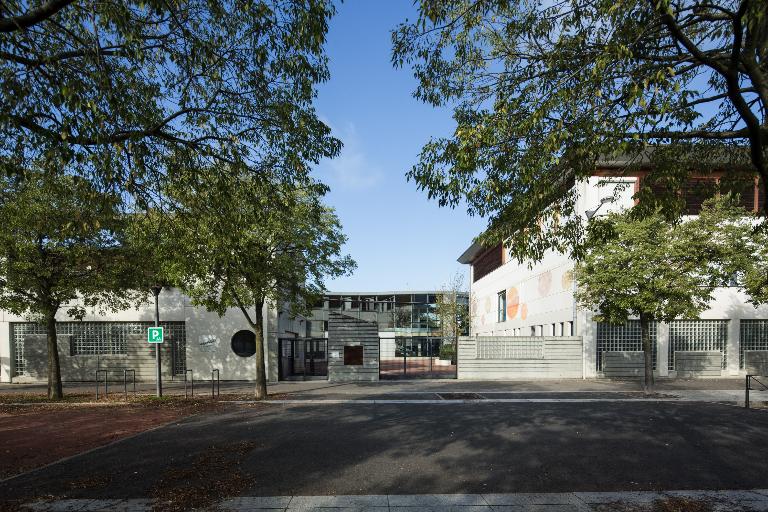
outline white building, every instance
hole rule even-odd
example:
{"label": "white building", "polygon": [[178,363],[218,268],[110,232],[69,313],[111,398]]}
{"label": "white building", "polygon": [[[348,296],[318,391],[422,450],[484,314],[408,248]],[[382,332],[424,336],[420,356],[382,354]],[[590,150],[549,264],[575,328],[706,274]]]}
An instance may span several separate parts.
{"label": "white building", "polygon": [[[165,329],[166,342],[161,347],[164,378],[182,378],[185,370],[191,370],[195,378],[210,378],[212,369],[219,369],[221,380],[254,380],[255,370],[253,332],[240,309],[231,309],[222,317],[190,304],[189,299],[177,290],[171,289],[160,293],[160,320]],[[153,302],[135,309],[106,313],[92,309],[82,321],[69,319],[64,306],[57,317],[58,342],[63,381],[95,380],[96,370],[108,368],[121,372],[123,368],[135,369],[137,380],[155,380],[155,350],[147,342],[147,327],[153,325],[155,312]],[[47,379],[47,350],[44,324],[0,310],[0,382],[39,382]],[[306,332],[306,319],[292,317],[284,310],[264,306],[268,317],[264,327],[265,363],[268,381],[278,380],[278,339],[300,337]]]}
{"label": "white building", "polygon": [[[551,252],[530,269],[528,263],[518,264],[500,244],[487,250],[474,243],[459,257],[458,262],[471,265],[470,277],[471,289],[470,300],[471,336],[581,336],[583,341],[583,377],[636,375],[639,369],[640,333],[638,321],[631,321],[625,326],[598,324],[592,320],[592,313],[577,307],[574,297],[575,287],[571,272],[574,263],[567,256]],[[745,374],[745,367],[759,365],[768,355],[768,307],[755,308],[746,301],[746,296],[738,288],[722,288],[717,290],[710,308],[697,319],[681,319],[675,322],[654,324],[651,333],[657,343],[655,370],[658,376],[736,376]],[[607,167],[592,177],[576,184],[578,196],[577,213],[586,217],[631,208],[642,172],[633,177],[610,177],[611,170]],[[763,199],[756,181],[754,188],[743,195],[744,206],[755,209]],[[687,213],[695,214],[701,203],[700,194],[690,193]],[[618,355],[630,368],[618,368],[611,366]],[[768,369],[753,368],[750,373],[765,373]]]}

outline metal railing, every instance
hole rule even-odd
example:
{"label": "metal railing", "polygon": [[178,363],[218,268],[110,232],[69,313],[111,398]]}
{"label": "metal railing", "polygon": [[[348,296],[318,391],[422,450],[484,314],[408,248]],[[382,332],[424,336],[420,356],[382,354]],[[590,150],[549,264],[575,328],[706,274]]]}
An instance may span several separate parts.
{"label": "metal railing", "polygon": [[[768,377],[757,375],[751,375],[747,374],[745,381],[745,408],[750,409],[750,390],[763,391],[768,390]],[[754,389],[752,386],[753,382],[760,386]]]}
{"label": "metal railing", "polygon": [[[219,369],[212,369],[211,374],[211,387],[212,399],[216,398],[220,396],[220,373]],[[215,379],[213,378],[215,374]]]}
{"label": "metal railing", "polygon": [[100,369],[96,371],[96,400],[99,400],[100,379],[100,375],[104,374],[104,397],[108,398],[108,388],[109,380],[108,376],[109,372],[116,372],[123,371],[124,396],[125,400],[128,401],[128,381],[127,377],[129,372],[132,378],[133,394],[136,395],[136,376],[135,369],[129,368],[109,368],[107,369]]}

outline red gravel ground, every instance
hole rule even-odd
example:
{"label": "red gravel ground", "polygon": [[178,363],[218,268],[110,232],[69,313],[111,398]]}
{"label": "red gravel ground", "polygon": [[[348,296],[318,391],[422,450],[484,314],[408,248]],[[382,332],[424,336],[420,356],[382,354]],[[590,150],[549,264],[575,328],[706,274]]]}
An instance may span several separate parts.
{"label": "red gravel ground", "polygon": [[138,405],[114,405],[10,406],[0,407],[0,480],[53,462],[149,429],[166,424],[198,412],[200,408],[188,407],[157,407]]}

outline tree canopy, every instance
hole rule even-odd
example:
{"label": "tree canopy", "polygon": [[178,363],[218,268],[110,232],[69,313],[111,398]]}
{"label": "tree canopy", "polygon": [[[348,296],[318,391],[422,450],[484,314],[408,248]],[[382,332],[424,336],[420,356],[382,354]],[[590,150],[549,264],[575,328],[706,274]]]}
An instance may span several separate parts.
{"label": "tree canopy", "polygon": [[49,375],[49,396],[56,399],[62,396],[55,328],[56,315],[62,307],[67,307],[67,314],[74,319],[83,318],[87,307],[99,306],[108,309],[124,308],[134,299],[139,299],[133,279],[136,259],[125,245],[126,217],[120,209],[121,199],[113,194],[106,194],[95,189],[90,182],[81,178],[32,169],[10,177],[0,177],[0,298],[0,309],[45,322],[48,333]]}
{"label": "tree canopy", "polygon": [[182,184],[167,193],[179,206],[172,217],[150,215],[136,225],[138,239],[150,233],[149,243],[164,240],[159,249],[164,273],[170,281],[179,285],[194,303],[223,316],[232,307],[240,310],[256,334],[256,398],[266,398],[266,383],[263,354],[263,307],[267,302],[278,307],[289,305],[293,313],[303,313],[325,290],[324,279],[345,274],[355,268],[355,262],[341,251],[345,238],[336,214],[321,201],[327,187],[314,181],[300,186],[277,180],[250,179],[218,169],[210,169],[200,189],[195,179]]}
{"label": "tree canopy", "polygon": [[[419,83],[414,96],[434,105],[453,107],[455,130],[450,136],[429,140],[408,176],[442,205],[456,206],[466,202],[469,212],[490,217],[489,228],[480,239],[488,244],[508,241],[514,256],[540,258],[548,248],[563,250],[583,235],[584,220],[575,216],[575,180],[592,175],[598,161],[611,161],[620,173],[646,166],[652,169],[639,192],[644,214],[652,215],[661,207],[672,217],[680,184],[693,172],[707,173],[715,167],[744,180],[760,175],[762,188],[768,192],[768,12],[761,0],[718,0],[707,2],[692,0],[420,0],[418,19],[401,24],[393,33],[393,62],[398,66],[411,65]],[[648,193],[656,183],[672,191],[668,195]]]}
{"label": "tree canopy", "polygon": [[23,162],[34,159],[49,167],[86,177],[101,187],[117,189],[144,203],[157,199],[163,182],[205,166],[225,163],[257,176],[265,168],[292,178],[305,176],[311,163],[338,153],[340,144],[317,117],[312,106],[316,84],[328,78],[327,60],[323,52],[328,21],[335,9],[328,0],[231,0],[220,2],[197,0],[182,2],[119,0],[94,1],[41,0],[4,2],[0,15],[0,96],[3,106],[0,118],[0,160],[10,174]]}
{"label": "tree canopy", "polygon": [[646,389],[653,388],[651,350],[648,328],[650,322],[697,318],[707,308],[717,288],[728,285],[756,267],[757,260],[748,256],[744,249],[752,238],[756,218],[746,213],[731,196],[706,201],[698,217],[682,223],[672,222],[659,212],[639,219],[630,212],[614,213],[592,219],[588,228],[585,256],[575,264],[574,275],[577,285],[576,298],[580,305],[595,312],[594,320],[620,324],[639,316],[646,359]]}

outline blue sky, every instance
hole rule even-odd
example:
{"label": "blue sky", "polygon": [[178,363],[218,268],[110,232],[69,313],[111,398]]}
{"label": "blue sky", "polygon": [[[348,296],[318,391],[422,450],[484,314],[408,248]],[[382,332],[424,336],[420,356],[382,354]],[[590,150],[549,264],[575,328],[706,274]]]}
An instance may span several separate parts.
{"label": "blue sky", "polygon": [[412,0],[351,0],[338,5],[338,15],[332,20],[326,49],[330,59],[331,80],[320,87],[316,105],[318,113],[345,145],[339,158],[321,163],[316,172],[317,177],[332,187],[326,202],[336,209],[349,239],[345,249],[358,262],[358,268],[352,276],[329,281],[326,287],[332,291],[365,291],[419,289],[439,289],[456,271],[467,272],[456,260],[485,225],[483,219],[468,216],[463,209],[441,208],[404,176],[415,162],[422,146],[430,137],[449,134],[453,128],[449,110],[439,110],[415,100],[411,95],[416,83],[409,69],[394,69],[390,62],[391,50],[390,30],[407,18],[414,19]]}

